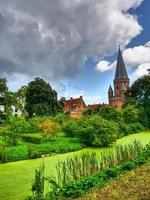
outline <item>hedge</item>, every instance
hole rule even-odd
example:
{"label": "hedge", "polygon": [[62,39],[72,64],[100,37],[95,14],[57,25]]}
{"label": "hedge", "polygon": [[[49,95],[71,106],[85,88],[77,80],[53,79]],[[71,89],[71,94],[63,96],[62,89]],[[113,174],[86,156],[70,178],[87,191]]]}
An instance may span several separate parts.
{"label": "hedge", "polygon": [[41,135],[39,134],[23,134],[22,137],[22,139],[26,142],[34,143],[37,144],[41,144],[43,140]]}

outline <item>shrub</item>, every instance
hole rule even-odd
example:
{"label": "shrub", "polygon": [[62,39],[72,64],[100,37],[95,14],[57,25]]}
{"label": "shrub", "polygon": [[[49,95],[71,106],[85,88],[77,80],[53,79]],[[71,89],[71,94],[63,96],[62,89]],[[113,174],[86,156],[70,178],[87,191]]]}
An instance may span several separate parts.
{"label": "shrub", "polygon": [[38,125],[44,121],[47,117],[39,117],[41,116],[37,117],[38,116],[34,117],[33,117],[28,120],[29,124],[30,124],[31,130],[27,131],[30,133],[34,133],[39,131],[39,129]]}
{"label": "shrub", "polygon": [[78,134],[81,139],[81,141],[87,145],[92,146],[107,146],[113,143],[119,135],[119,130],[117,124],[111,121],[109,121],[99,116],[95,115],[88,117],[83,117],[80,121],[78,125],[78,129],[77,130]]}
{"label": "shrub", "polygon": [[126,124],[123,122],[119,122],[118,125],[119,123],[120,135],[122,136],[135,133],[139,132],[144,130],[144,128],[140,122],[128,124]]}
{"label": "shrub", "polygon": [[61,128],[59,124],[54,122],[52,119],[48,118],[46,119],[38,125],[39,129],[40,129],[44,132],[42,132],[42,136],[44,140],[48,140],[52,138],[54,141],[56,138],[57,133],[61,130]]}
{"label": "shrub", "polygon": [[38,144],[42,143],[42,136],[39,134],[24,134],[23,133],[22,138],[25,142],[28,142]]}
{"label": "shrub", "polygon": [[123,114],[123,118],[125,123],[129,124],[130,123],[135,123],[139,121],[139,119],[140,111],[138,109],[131,105],[128,105],[128,106],[123,109],[122,108]]}
{"label": "shrub", "polygon": [[69,115],[62,113],[58,113],[60,114],[55,115],[54,120],[55,122],[61,125],[65,124],[64,123],[70,119]]}
{"label": "shrub", "polygon": [[73,137],[77,136],[77,132],[79,127],[78,126],[78,121],[72,120],[70,120],[66,122],[63,127],[63,131],[67,137]]}
{"label": "shrub", "polygon": [[27,128],[28,130],[28,125],[29,125],[26,120],[22,117],[9,117],[8,121],[9,123],[8,127],[5,132],[4,137],[5,137],[5,141],[8,145],[13,146],[14,144],[14,146],[18,145],[19,139],[20,141],[21,135],[22,133],[26,132]]}
{"label": "shrub", "polygon": [[4,144],[1,149],[0,152],[0,163],[6,163],[8,160],[8,146]]}
{"label": "shrub", "polygon": [[126,170],[130,170],[134,168],[135,166],[135,162],[133,161],[128,161],[123,165],[123,169]]}

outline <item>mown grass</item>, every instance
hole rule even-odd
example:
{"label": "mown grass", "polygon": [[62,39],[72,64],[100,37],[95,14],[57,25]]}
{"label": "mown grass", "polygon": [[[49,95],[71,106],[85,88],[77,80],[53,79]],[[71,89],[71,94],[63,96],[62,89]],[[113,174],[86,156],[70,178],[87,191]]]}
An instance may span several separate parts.
{"label": "mown grass", "polygon": [[103,199],[110,200],[149,200],[150,198],[150,159],[146,164],[142,166],[130,171],[131,172],[126,173],[119,177],[115,180],[110,181],[108,184],[94,191],[90,194],[86,196],[79,198],[79,200],[105,200]]}
{"label": "mown grass", "polygon": [[[83,146],[79,140],[78,138],[65,137],[62,133],[60,133],[57,138],[56,141],[51,140],[51,141],[42,142],[41,144],[37,144],[20,141],[18,146],[12,146],[8,147],[8,162],[13,161],[15,161],[29,159],[28,155],[28,151],[29,145],[33,152],[38,152],[36,153],[40,155],[45,154],[51,154],[49,155],[56,153],[64,153],[74,151],[76,151],[83,148]],[[3,138],[4,137],[0,136],[0,150],[1,150],[3,143]],[[40,134],[33,134],[34,135],[40,137]],[[32,134],[28,134],[31,135],[33,135]]]}
{"label": "mown grass", "polygon": [[[43,163],[44,161],[45,167],[45,174],[48,176],[56,173],[54,165],[59,161],[64,160],[69,156],[76,155],[83,152],[86,150],[81,150],[80,151],[69,153],[43,158],[31,160],[27,160],[8,163],[4,164],[0,164],[0,199],[5,200],[23,200],[27,197],[25,196],[31,195],[31,186],[34,179],[35,169],[39,167],[39,165]],[[133,134],[118,140],[117,143],[125,144],[129,144],[132,141],[136,139],[141,141],[142,144],[145,145],[150,142],[150,131],[148,132],[142,132],[137,134]],[[85,151],[93,152],[98,152],[103,151],[104,148],[89,148]],[[69,147],[71,144],[71,140],[68,145]],[[62,143],[61,141],[60,144]]]}

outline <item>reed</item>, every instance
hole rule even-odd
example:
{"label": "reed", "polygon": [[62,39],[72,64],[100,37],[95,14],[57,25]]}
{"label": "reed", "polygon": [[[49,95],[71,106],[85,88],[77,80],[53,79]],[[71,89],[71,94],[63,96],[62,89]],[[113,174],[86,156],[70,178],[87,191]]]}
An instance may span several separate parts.
{"label": "reed", "polygon": [[143,153],[144,149],[140,142],[138,141],[133,141],[133,143],[126,145],[117,145],[112,149],[105,150],[102,152],[97,154],[93,152],[92,153],[84,152],[82,154],[71,157],[69,157],[64,161],[59,161],[56,165],[56,172],[57,176],[55,179],[57,180],[57,184],[61,187],[66,184],[73,180],[77,180],[81,178],[81,177],[88,176],[93,174],[98,173],[109,168],[110,167],[112,167],[117,164],[122,164],[129,160],[131,160],[135,159],[141,155]]}

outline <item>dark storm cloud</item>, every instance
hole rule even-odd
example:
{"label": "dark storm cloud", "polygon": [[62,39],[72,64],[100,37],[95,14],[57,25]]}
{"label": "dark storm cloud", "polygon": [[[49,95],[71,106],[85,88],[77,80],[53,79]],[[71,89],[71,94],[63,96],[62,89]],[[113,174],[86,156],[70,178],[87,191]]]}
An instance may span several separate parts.
{"label": "dark storm cloud", "polygon": [[121,0],[71,0],[0,0],[0,72],[10,74],[17,73],[35,76],[42,76],[48,79],[58,79],[74,76],[81,70],[87,57],[91,57],[96,58],[101,57],[106,54],[112,53],[117,47],[119,43],[125,45],[129,43],[131,39],[139,34],[142,29],[138,23],[137,18],[126,13],[127,10],[140,4],[142,0],[128,0],[124,2]]}

